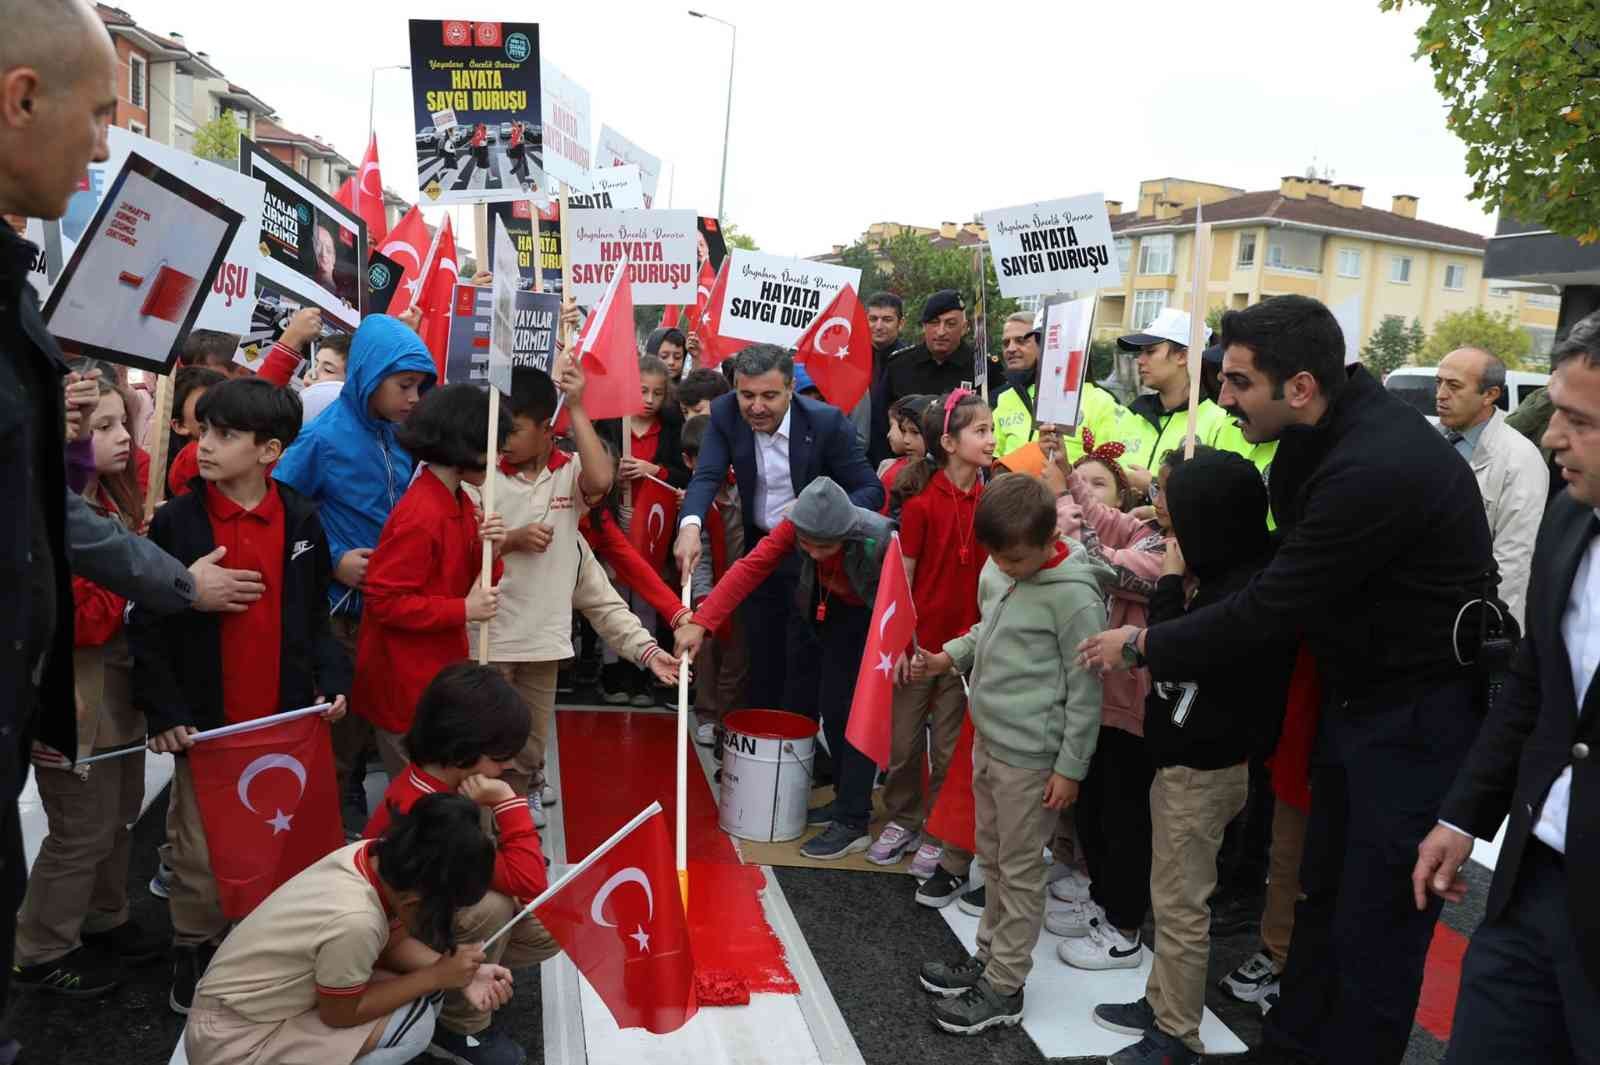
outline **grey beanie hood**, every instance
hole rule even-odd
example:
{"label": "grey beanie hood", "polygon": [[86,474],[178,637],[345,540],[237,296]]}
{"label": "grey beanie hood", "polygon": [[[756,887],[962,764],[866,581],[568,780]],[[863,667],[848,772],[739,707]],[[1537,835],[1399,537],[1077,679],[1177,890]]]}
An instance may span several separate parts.
{"label": "grey beanie hood", "polygon": [[859,537],[853,536],[859,523],[859,513],[843,488],[830,478],[823,476],[815,479],[802,490],[789,515],[797,531],[812,540],[835,542]]}

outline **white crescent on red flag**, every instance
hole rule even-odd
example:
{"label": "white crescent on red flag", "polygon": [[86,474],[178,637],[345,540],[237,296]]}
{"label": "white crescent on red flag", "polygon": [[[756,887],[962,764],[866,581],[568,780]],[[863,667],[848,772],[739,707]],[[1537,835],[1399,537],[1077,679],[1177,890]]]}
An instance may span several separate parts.
{"label": "white crescent on red flag", "polygon": [[853,409],[870,388],[873,356],[865,309],[851,285],[845,284],[824,310],[819,313],[797,343],[795,362],[805,366],[827,402],[847,412]]}
{"label": "white crescent on red flag", "polygon": [[[417,301],[421,294],[424,262],[432,245],[431,236],[418,208],[413,206],[378,249],[383,254],[396,262],[402,271],[396,294],[394,306],[406,310]],[[400,295],[401,291],[406,293],[402,304]]]}
{"label": "white crescent on red flag", "polygon": [[882,768],[888,767],[892,745],[894,678],[896,665],[912,647],[916,624],[916,611],[907,577],[898,533],[893,533],[884,554],[874,607],[846,729],[846,740]]}

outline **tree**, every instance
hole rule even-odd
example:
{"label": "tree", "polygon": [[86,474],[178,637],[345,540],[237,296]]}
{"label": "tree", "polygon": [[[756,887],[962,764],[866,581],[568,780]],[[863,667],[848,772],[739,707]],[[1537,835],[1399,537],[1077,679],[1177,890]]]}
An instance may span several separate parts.
{"label": "tree", "polygon": [[[1489,0],[1410,0],[1430,11],[1418,34],[1417,58],[1427,58],[1435,74],[1435,84],[1448,106],[1447,124],[1466,145],[1467,171],[1474,180],[1472,196],[1492,207],[1587,243],[1600,239],[1600,56],[1600,7],[1591,0],[1540,0],[1536,3],[1502,3]],[[1399,11],[1407,0],[1380,0],[1380,10]]]}
{"label": "tree", "polygon": [[1511,314],[1497,315],[1478,308],[1444,315],[1436,322],[1432,333],[1416,356],[1417,365],[1437,365],[1445,355],[1461,347],[1481,348],[1500,358],[1509,369],[1522,369],[1524,360],[1531,354],[1532,340]]}
{"label": "tree", "polygon": [[1360,358],[1370,372],[1380,380],[1397,367],[1407,364],[1424,344],[1424,334],[1419,320],[1414,319],[1408,328],[1401,316],[1386,316],[1361,350]]}
{"label": "tree", "polygon": [[737,248],[749,251],[758,251],[759,248],[754,238],[739,229],[735,223],[730,221],[723,224],[722,229],[725,244],[729,250]]}
{"label": "tree", "polygon": [[[882,291],[894,292],[904,300],[905,326],[901,337],[909,344],[921,340],[921,311],[928,296],[942,289],[954,289],[962,293],[970,317],[977,301],[972,247],[934,247],[927,236],[904,231],[882,243],[871,247],[859,242],[842,252],[841,263],[862,270],[860,290],[866,296]],[[985,254],[986,318],[989,354],[998,356],[1002,348],[1002,324],[1006,316],[1018,310],[1017,300],[1001,297],[991,258]]]}
{"label": "tree", "polygon": [[241,130],[231,113],[224,113],[195,129],[192,152],[195,156],[221,164],[236,166],[238,161]]}
{"label": "tree", "polygon": [[1210,332],[1216,332],[1220,331],[1221,318],[1227,312],[1228,308],[1222,305],[1217,305],[1210,308],[1207,313],[1205,319],[1207,327]]}

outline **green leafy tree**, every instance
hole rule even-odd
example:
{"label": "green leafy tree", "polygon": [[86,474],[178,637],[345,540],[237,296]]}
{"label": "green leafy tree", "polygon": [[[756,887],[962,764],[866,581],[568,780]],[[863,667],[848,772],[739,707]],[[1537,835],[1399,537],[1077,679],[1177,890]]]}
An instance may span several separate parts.
{"label": "green leafy tree", "polygon": [[1207,327],[1210,332],[1216,332],[1220,330],[1221,319],[1228,308],[1222,305],[1217,305],[1210,308],[1207,313],[1205,320]]}
{"label": "green leafy tree", "polygon": [[1369,371],[1381,381],[1391,371],[1410,362],[1424,344],[1424,335],[1420,322],[1415,318],[1408,328],[1401,316],[1386,316],[1361,350],[1360,358]]}
{"label": "green leafy tree", "polygon": [[221,164],[236,165],[238,161],[241,131],[231,113],[226,112],[195,129],[192,155]]}
{"label": "green leafy tree", "polygon": [[1101,381],[1114,372],[1117,348],[1115,340],[1108,338],[1092,339],[1089,348],[1089,357],[1088,380],[1095,382]]}
{"label": "green leafy tree", "polygon": [[1445,355],[1461,347],[1477,347],[1487,351],[1501,359],[1509,369],[1522,369],[1532,347],[1531,337],[1521,328],[1511,314],[1495,315],[1479,307],[1442,316],[1435,324],[1432,332],[1416,356],[1417,365],[1437,365]]}
{"label": "green leafy tree", "polygon": [[[1600,44],[1600,5],[1591,0],[1543,0],[1513,4],[1498,0],[1409,0],[1429,12],[1417,34],[1417,58],[1427,58],[1435,74],[1435,85],[1448,106],[1447,123],[1466,146],[1466,167],[1474,182],[1472,197],[1492,207],[1587,243],[1600,239]],[[1400,11],[1407,0],[1380,0],[1381,11]]]}
{"label": "green leafy tree", "polygon": [[[905,327],[901,336],[907,344],[921,341],[921,312],[928,296],[941,289],[954,289],[962,293],[970,318],[977,303],[973,251],[970,247],[934,247],[926,236],[906,231],[873,248],[858,242],[841,253],[842,263],[862,270],[860,291],[867,296],[883,290],[900,295],[905,305]],[[1001,340],[1003,319],[1018,308],[1017,300],[1001,297],[991,258],[985,255],[985,294],[989,354],[998,356],[1003,346]]]}
{"label": "green leafy tree", "polygon": [[736,248],[751,251],[760,251],[757,243],[753,237],[739,229],[737,225],[730,221],[723,224],[723,235],[725,243],[730,250]]}

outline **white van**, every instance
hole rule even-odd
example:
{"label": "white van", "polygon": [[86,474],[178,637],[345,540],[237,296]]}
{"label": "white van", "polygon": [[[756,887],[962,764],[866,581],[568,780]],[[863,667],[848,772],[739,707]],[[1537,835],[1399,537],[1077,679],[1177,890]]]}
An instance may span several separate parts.
{"label": "white van", "polygon": [[[1384,380],[1385,388],[1425,415],[1431,423],[1438,425],[1436,410],[1436,368],[1429,366],[1403,366],[1392,371]],[[1548,383],[1549,374],[1523,371],[1507,371],[1506,388],[1495,404],[1506,412],[1512,411],[1530,394]]]}

